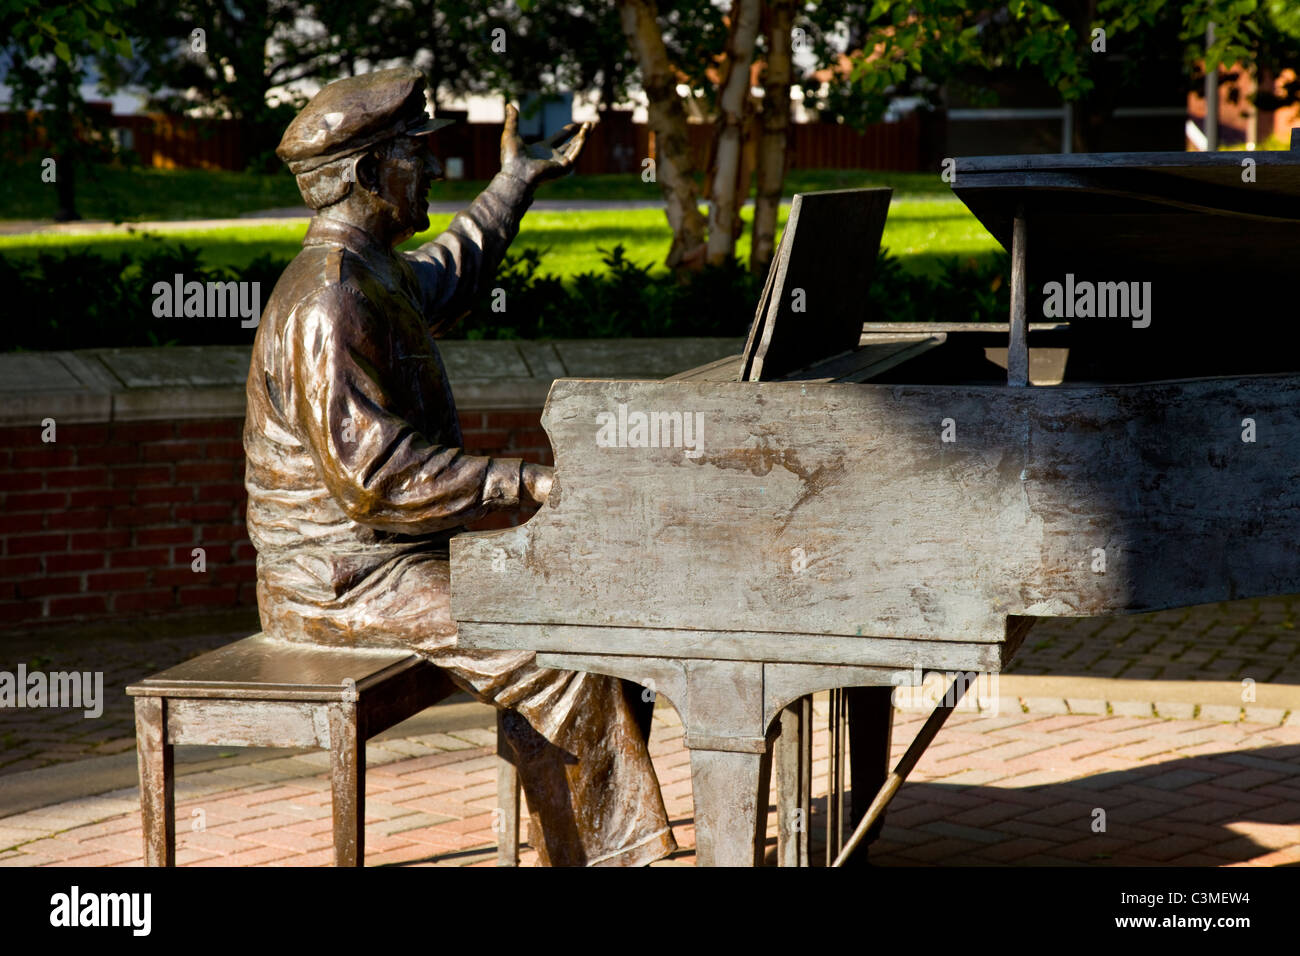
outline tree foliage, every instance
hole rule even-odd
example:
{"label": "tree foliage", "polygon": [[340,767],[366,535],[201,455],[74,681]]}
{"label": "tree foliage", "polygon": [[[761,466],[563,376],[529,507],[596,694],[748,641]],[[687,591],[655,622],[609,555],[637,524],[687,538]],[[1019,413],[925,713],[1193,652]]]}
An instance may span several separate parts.
{"label": "tree foliage", "polygon": [[[1083,104],[1112,102],[1118,90],[1103,85],[1135,89],[1170,62],[1179,62],[1190,85],[1199,64],[1207,61],[1211,69],[1242,62],[1276,71],[1299,62],[1300,8],[1288,0],[1144,0],[1011,0],[1002,4],[969,4],[961,0],[927,0],[906,4],[877,0],[829,0],[818,4],[819,16],[807,24],[823,50],[838,43],[847,61],[820,100],[827,111],[859,126],[879,119],[896,96],[917,95],[938,103],[945,85],[971,76],[1013,74],[1021,81],[1032,79],[1055,91],[1061,100]],[[1213,43],[1206,45],[1207,24],[1214,23]],[[1101,56],[1103,50],[1121,58]]]}

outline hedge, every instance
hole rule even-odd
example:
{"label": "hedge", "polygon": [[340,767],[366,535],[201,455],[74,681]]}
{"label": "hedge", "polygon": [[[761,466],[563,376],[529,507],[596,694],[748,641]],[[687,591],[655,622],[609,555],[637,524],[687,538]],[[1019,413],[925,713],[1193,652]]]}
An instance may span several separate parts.
{"label": "hedge", "polygon": [[[6,296],[5,348],[30,350],[251,343],[255,328],[243,328],[238,318],[156,318],[153,285],[181,273],[187,282],[260,281],[263,306],[288,260],[263,255],[240,270],[204,267],[200,250],[152,239],[140,253],[103,256],[80,250],[17,258],[0,257],[0,285]],[[762,285],[740,264],[703,270],[686,280],[627,260],[621,245],[602,252],[605,270],[581,274],[563,281],[543,271],[544,251],[528,248],[506,257],[493,283],[450,336],[477,339],[535,339],[745,335]],[[882,250],[863,302],[863,321],[1005,321],[1009,306],[1006,256],[940,261],[938,274],[913,274]]]}

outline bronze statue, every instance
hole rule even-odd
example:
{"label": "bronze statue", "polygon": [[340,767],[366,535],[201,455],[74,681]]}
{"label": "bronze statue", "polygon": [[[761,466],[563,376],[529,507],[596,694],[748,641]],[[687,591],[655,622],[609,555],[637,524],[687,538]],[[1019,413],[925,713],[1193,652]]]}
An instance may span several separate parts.
{"label": "bronze statue", "polygon": [[323,88],[290,124],[277,151],[295,175],[304,200],[315,210],[301,250],[277,283],[258,326],[247,388],[246,449],[249,534],[258,552],[258,599],[263,628],[271,637],[319,644],[408,646],[435,663],[475,697],[508,710],[505,725],[533,817],[532,838],[544,863],[638,865],[661,858],[676,848],[645,742],[648,720],[615,678],[538,668],[531,653],[460,650],[449,608],[448,540],[486,512],[546,502],[552,469],[520,461],[468,455],[434,335],[456,322],[491,279],[540,183],[569,173],[588,132],[572,124],[547,143],[526,147],[517,132],[517,112],[507,106],[500,173],[441,236],[410,253],[396,253],[394,247],[428,226],[426,189],[441,173],[425,137],[447,122],[429,118],[424,77],[413,69],[394,69],[339,80]]}

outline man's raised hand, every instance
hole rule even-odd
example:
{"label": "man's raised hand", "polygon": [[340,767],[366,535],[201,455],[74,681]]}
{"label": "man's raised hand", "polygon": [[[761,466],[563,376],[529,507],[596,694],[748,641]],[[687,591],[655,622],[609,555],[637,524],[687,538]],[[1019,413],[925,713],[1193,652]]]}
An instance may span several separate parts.
{"label": "man's raised hand", "polygon": [[574,164],[585,142],[591,123],[570,123],[548,140],[526,145],[518,133],[518,112],[513,105],[506,104],[505,124],[501,142],[501,160],[503,172],[532,186],[548,180],[562,177],[572,172]]}

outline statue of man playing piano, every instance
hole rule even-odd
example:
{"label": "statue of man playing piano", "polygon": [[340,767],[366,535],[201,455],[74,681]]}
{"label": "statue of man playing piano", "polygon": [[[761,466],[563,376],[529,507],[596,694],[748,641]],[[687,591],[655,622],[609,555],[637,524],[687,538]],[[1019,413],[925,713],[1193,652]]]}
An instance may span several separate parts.
{"label": "statue of man playing piano", "polygon": [[434,337],[458,320],[491,279],[540,183],[569,173],[587,134],[572,125],[548,143],[526,146],[517,133],[517,113],[507,106],[500,173],[441,236],[411,252],[397,253],[394,247],[428,226],[426,189],[442,174],[427,137],[447,121],[430,118],[424,77],[413,69],[394,69],[339,80],[323,88],[290,124],[278,149],[314,214],[300,251],[275,286],[258,327],[247,389],[246,449],[247,525],[258,554],[258,599],[263,628],[271,637],[317,644],[403,646],[424,655],[476,698],[506,710],[505,727],[534,820],[533,838],[543,862],[555,865],[641,865],[676,849],[645,742],[649,718],[636,693],[613,678],[539,668],[529,652],[475,651],[458,647],[449,605],[448,541],[469,522],[491,512],[544,504],[551,484],[551,469],[517,460],[466,455],[454,402]]}

